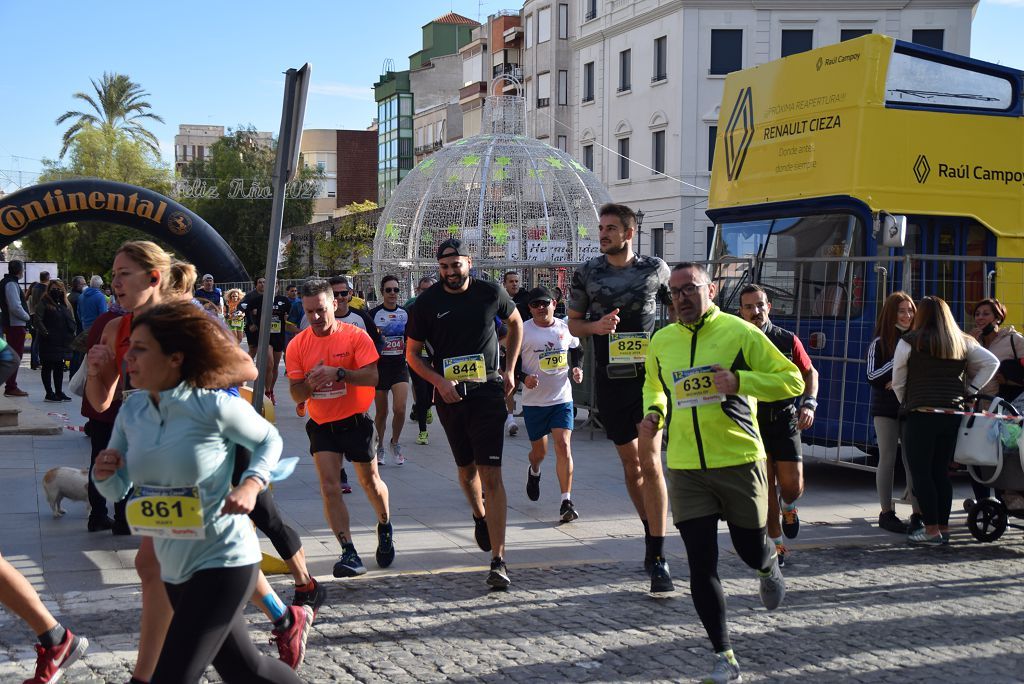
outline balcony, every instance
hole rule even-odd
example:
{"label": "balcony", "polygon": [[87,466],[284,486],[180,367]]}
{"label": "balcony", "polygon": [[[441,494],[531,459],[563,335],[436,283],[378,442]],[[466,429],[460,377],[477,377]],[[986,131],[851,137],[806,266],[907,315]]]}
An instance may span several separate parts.
{"label": "balcony", "polygon": [[504,63],[493,66],[493,79],[503,75],[507,75],[520,81],[522,80],[522,70],[518,64],[508,63]]}
{"label": "balcony", "polygon": [[537,108],[544,108],[549,107],[550,103],[550,98],[537,98]]}

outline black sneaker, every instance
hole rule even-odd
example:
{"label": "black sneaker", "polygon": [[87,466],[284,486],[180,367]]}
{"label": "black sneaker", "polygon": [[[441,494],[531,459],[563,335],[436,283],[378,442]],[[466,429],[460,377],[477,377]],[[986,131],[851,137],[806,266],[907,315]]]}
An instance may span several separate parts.
{"label": "black sneaker", "polygon": [[93,532],[107,530],[111,529],[114,525],[113,519],[106,515],[94,518],[92,517],[88,518],[87,528],[89,532]]}
{"label": "black sneaker", "polygon": [[61,401],[55,394],[51,393],[46,393],[44,400],[46,402],[53,403],[57,403]]}
{"label": "black sneaker", "polygon": [[383,568],[387,568],[392,564],[395,557],[395,548],[393,542],[393,525],[389,522],[385,524],[378,523],[376,528],[378,540],[378,545],[375,556],[378,567]]}
{"label": "black sneaker", "polygon": [[910,518],[907,525],[907,533],[912,534],[916,531],[925,527],[922,517],[919,513],[913,513]]}
{"label": "black sneaker", "polygon": [[69,402],[73,401],[73,399],[62,392],[56,395],[59,400],[60,401],[65,402]]}
{"label": "black sneaker", "polygon": [[664,557],[655,557],[652,567],[651,578],[651,586],[650,590],[651,594],[659,594],[668,593],[674,591],[674,585],[671,578],[667,562]]}
{"label": "black sneaker", "polygon": [[908,530],[907,524],[900,520],[894,511],[887,511],[880,514],[878,520],[878,527],[890,532],[900,534],[906,534]]}
{"label": "black sneaker", "polygon": [[575,520],[579,518],[579,516],[572,501],[567,499],[561,503],[560,512],[560,519],[562,523],[567,523]]}
{"label": "black sneaker", "polygon": [[350,544],[344,547],[343,553],[333,567],[333,575],[337,578],[342,578],[359,576],[365,574],[367,571],[356,551],[354,545]]}
{"label": "black sneaker", "polygon": [[486,518],[479,518],[472,516],[476,527],[474,532],[476,542],[481,550],[487,552],[491,550],[491,543],[489,538],[489,534],[486,522]]}
{"label": "black sneaker", "polygon": [[501,590],[505,590],[510,586],[511,582],[508,574],[506,565],[502,558],[492,558],[489,574],[487,579],[487,583],[492,589]]}
{"label": "black sneaker", "polygon": [[781,524],[782,530],[785,536],[790,539],[796,538],[799,532],[800,526],[800,521],[797,507],[787,511],[783,509],[781,513],[782,520]]}
{"label": "black sneaker", "polygon": [[528,498],[533,501],[538,501],[540,494],[539,488],[540,480],[540,474],[534,475],[532,471],[532,466],[528,466],[528,477],[526,486],[526,490]]}
{"label": "black sneaker", "polygon": [[325,601],[327,595],[326,588],[314,578],[310,578],[314,586],[311,591],[304,591],[296,590],[293,598],[292,605],[296,606],[300,606],[308,605],[313,611],[314,618]]}

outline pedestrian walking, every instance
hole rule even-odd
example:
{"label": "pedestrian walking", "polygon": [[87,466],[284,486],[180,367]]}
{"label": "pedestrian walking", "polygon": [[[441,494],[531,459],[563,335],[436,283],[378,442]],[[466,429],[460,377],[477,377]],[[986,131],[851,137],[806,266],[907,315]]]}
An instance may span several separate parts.
{"label": "pedestrian walking", "polygon": [[[23,354],[27,333],[31,326],[31,318],[26,297],[19,283],[24,273],[24,265],[21,260],[13,259],[8,264],[8,272],[0,281],[0,310],[4,336],[13,354],[17,356],[19,365]],[[27,397],[28,393],[17,385],[18,366],[5,378],[4,397]]]}
{"label": "pedestrian walking", "polygon": [[51,402],[64,402],[72,399],[63,392],[63,381],[66,370],[65,365],[71,354],[71,344],[76,335],[76,325],[64,285],[60,280],[50,280],[46,291],[36,304],[34,316],[36,323],[36,333],[39,339],[37,352],[39,357],[42,383],[46,393],[44,401]]}

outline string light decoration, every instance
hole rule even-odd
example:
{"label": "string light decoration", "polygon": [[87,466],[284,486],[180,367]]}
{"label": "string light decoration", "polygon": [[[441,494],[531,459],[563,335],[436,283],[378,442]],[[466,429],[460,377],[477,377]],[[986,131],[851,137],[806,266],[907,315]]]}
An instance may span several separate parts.
{"label": "string light decoration", "polygon": [[482,133],[447,145],[419,163],[397,187],[382,212],[375,235],[373,269],[378,278],[386,273],[397,275],[412,288],[419,277],[437,271],[436,252],[440,243],[449,238],[458,238],[471,253],[476,271],[494,273],[506,269],[569,268],[599,254],[597,209],[612,198],[594,174],[568,154],[526,134],[525,97],[504,95],[485,98]]}

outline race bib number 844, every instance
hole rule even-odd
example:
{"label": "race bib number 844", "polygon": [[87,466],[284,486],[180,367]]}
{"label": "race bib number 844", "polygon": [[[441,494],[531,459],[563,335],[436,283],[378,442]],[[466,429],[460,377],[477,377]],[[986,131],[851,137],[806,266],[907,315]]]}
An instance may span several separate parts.
{"label": "race bib number 844", "polygon": [[444,358],[443,363],[443,374],[445,379],[455,382],[486,382],[487,374],[484,358],[482,354]]}

